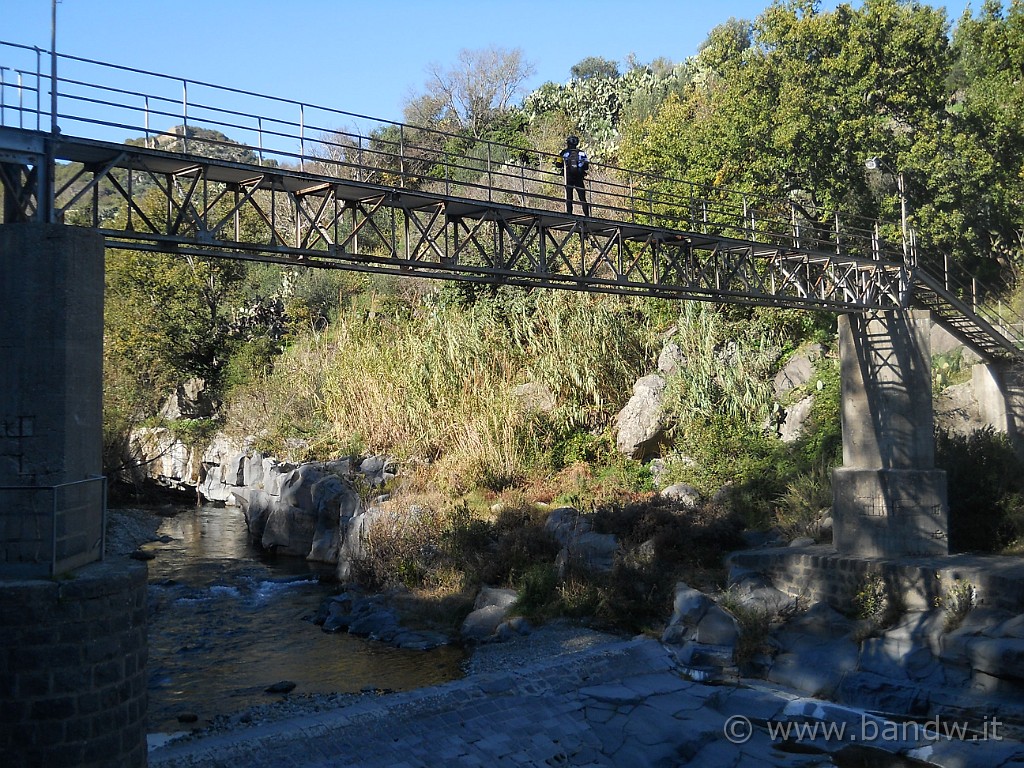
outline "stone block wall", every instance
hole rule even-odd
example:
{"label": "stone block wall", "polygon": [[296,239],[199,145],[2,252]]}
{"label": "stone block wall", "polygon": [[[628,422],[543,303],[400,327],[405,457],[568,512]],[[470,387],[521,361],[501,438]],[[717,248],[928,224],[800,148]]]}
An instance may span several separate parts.
{"label": "stone block wall", "polygon": [[50,768],[139,767],[147,764],[145,719],[147,702],[146,565],[134,562],[114,564],[104,562],[82,567],[68,580],[0,580],[0,750],[7,768],[42,766]]}
{"label": "stone block wall", "polygon": [[892,594],[899,594],[908,610],[926,610],[934,606],[956,580],[968,582],[977,587],[977,604],[1014,612],[1024,611],[1024,562],[1022,558],[960,555],[929,558],[906,558],[891,560],[843,555],[825,546],[795,548],[790,547],[734,552],[728,558],[729,565],[763,574],[778,589],[791,597],[804,599],[809,603],[825,602],[838,610],[849,613],[855,606],[855,597],[872,577],[881,576]]}

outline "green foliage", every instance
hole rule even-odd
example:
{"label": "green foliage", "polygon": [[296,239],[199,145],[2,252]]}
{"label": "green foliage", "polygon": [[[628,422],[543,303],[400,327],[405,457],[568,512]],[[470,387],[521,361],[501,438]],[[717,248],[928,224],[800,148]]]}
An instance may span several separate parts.
{"label": "green foliage", "polygon": [[879,622],[888,613],[890,604],[889,592],[884,579],[878,574],[872,574],[864,580],[855,595],[853,600],[856,618],[873,622]]}
{"label": "green foliage", "polygon": [[901,593],[887,582],[880,573],[870,573],[863,578],[853,599],[854,612],[852,616],[863,623],[853,636],[859,641],[878,634],[894,625],[906,610],[905,602]]}
{"label": "green foliage", "polygon": [[676,581],[684,578],[690,584],[710,586],[722,582],[724,554],[742,546],[742,524],[736,516],[714,505],[709,505],[696,509],[681,509],[673,502],[655,496],[650,499],[621,504],[611,504],[597,509],[594,518],[594,531],[614,534],[626,550],[636,553],[633,557],[618,558],[608,579],[600,584],[602,599],[598,617],[617,627],[631,631],[643,631],[663,620],[669,609]]}
{"label": "green foliage", "polygon": [[948,588],[935,598],[935,605],[946,612],[946,620],[944,626],[945,631],[949,632],[954,630],[961,625],[966,616],[977,603],[977,587],[968,580],[954,579]]}
{"label": "green foliage", "polygon": [[838,360],[831,357],[824,357],[815,362],[814,399],[810,415],[802,433],[792,448],[800,471],[820,470],[825,471],[842,463],[841,396],[841,382]]}
{"label": "green foliage", "polygon": [[954,552],[997,552],[1019,541],[1024,534],[1021,524],[1024,519],[1024,468],[1007,436],[987,426],[966,436],[940,429],[936,431],[936,466],[946,471],[948,492],[950,549]]}
{"label": "green foliage", "polygon": [[[279,445],[289,438],[317,434],[323,448],[348,443],[355,434],[368,450],[430,460],[441,483],[457,492],[480,482],[496,491],[521,481],[532,467],[550,461],[561,464],[588,455],[612,452],[607,438],[583,437],[606,425],[649,357],[644,314],[634,311],[632,302],[605,297],[569,296],[555,292],[498,291],[490,299],[449,290],[435,296],[411,297],[397,302],[387,299],[352,306],[324,334],[293,343],[275,362],[273,370],[238,391],[234,412],[248,420],[237,426],[246,434],[263,434]],[[555,398],[553,412],[535,412],[520,402],[514,389],[524,381],[542,385]]]}
{"label": "green foliage", "polygon": [[[1021,259],[1020,210],[1024,181],[1024,98],[1015,61],[1020,58],[1024,9],[1016,2],[1005,15],[997,3],[986,6],[977,20],[965,13],[951,44],[943,9],[895,0],[871,0],[854,9],[846,4],[824,13],[813,2],[772,3],[752,26],[733,20],[714,30],[693,61],[686,82],[649,117],[625,125],[619,154],[622,166],[689,180],[802,201],[808,219],[826,224],[830,209],[898,222],[901,204],[895,189],[872,190],[862,165],[867,157],[882,155],[906,177],[911,221],[921,244],[921,259],[933,266],[942,266],[942,252],[976,270],[987,263],[1003,270]],[[883,238],[899,238],[898,228],[883,228]]]}
{"label": "green foliage", "polygon": [[613,79],[619,77],[618,65],[614,61],[610,61],[601,57],[590,56],[583,59],[571,68],[571,75],[573,79],[580,80],[584,80],[592,78],[606,78]]}
{"label": "green foliage", "polygon": [[775,513],[777,526],[790,538],[808,536],[819,541],[825,538],[820,526],[822,516],[832,505],[831,469],[829,466],[819,464],[808,471],[798,474],[789,481],[783,494],[778,498]]}
{"label": "green foliage", "polygon": [[734,648],[734,660],[739,667],[755,660],[758,656],[771,652],[770,635],[773,624],[780,619],[779,614],[765,606],[743,603],[731,588],[722,593],[717,602],[735,618],[740,632]]}
{"label": "green foliage", "polygon": [[200,419],[179,419],[168,422],[167,426],[171,431],[177,440],[188,446],[199,448],[205,447],[219,428],[220,424],[217,419],[204,418]]}
{"label": "green foliage", "polygon": [[557,613],[558,578],[556,568],[550,563],[538,563],[531,566],[523,575],[519,582],[517,599],[512,609],[516,614],[525,616],[532,619],[541,619],[550,618]]}
{"label": "green foliage", "polygon": [[948,353],[932,355],[932,377],[933,391],[938,392],[951,385],[970,379],[970,368],[964,364],[963,355],[963,350],[958,348]]}

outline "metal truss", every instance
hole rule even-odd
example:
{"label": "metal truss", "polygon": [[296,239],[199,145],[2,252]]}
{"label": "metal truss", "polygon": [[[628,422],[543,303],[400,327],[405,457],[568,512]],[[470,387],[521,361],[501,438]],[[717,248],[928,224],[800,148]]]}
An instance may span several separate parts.
{"label": "metal truss", "polygon": [[[261,261],[313,268],[329,268],[484,283],[844,312],[909,308],[913,291],[927,290],[933,310],[949,303],[935,298],[942,288],[920,282],[906,264],[802,247],[800,241],[767,243],[607,219],[577,217],[562,213],[329,177],[289,169],[259,166],[84,139],[60,138],[52,142],[47,134],[17,131],[17,143],[5,139],[12,129],[0,129],[0,181],[3,185],[5,222],[38,220],[51,204],[55,220],[90,227],[103,234],[109,248]],[[966,316],[971,343],[992,357],[1017,348],[989,325],[983,328],[959,305],[952,314],[962,326]],[[76,172],[46,196],[47,163],[72,162]],[[99,206],[101,191],[124,212],[115,222]]]}
{"label": "metal truss", "polygon": [[[94,228],[105,236],[108,247],[255,260],[297,265],[503,284],[760,305],[854,311],[903,307],[909,283],[904,265],[616,221],[590,219],[484,201],[385,187],[299,172],[78,139],[61,139],[53,149],[56,158],[78,164],[76,173],[53,192],[56,219]],[[9,211],[5,220],[31,220],[39,210],[37,170],[45,161],[45,136],[38,136],[38,151],[2,164],[1,178]],[[101,189],[121,202],[125,214],[117,224],[103,218],[99,203]]]}

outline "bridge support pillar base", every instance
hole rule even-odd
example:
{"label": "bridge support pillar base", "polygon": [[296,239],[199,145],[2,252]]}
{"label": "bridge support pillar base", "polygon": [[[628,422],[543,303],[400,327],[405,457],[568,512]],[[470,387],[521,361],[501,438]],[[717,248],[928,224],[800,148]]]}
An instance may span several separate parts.
{"label": "bridge support pillar base", "polygon": [[941,470],[899,469],[853,469],[842,467],[833,470],[833,540],[837,551],[848,555],[885,558],[905,556],[935,556],[948,554],[948,528],[946,474]]}

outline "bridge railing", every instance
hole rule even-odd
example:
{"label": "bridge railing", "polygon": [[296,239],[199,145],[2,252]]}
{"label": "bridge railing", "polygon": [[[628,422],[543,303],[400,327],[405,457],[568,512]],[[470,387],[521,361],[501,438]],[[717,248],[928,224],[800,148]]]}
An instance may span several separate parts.
{"label": "bridge railing", "polygon": [[[64,54],[53,57],[48,50],[0,41],[0,125],[47,132],[55,124],[63,134],[121,143],[128,142],[201,156],[225,157],[261,166],[283,166],[305,172],[394,189],[420,190],[510,206],[564,212],[565,188],[553,153],[488,141],[469,141],[463,136],[306,103]],[[714,238],[761,243],[812,257],[854,257],[909,264],[927,270],[951,292],[968,300],[979,314],[990,313],[993,325],[1024,329],[1024,321],[1006,306],[986,300],[996,294],[948,263],[920,265],[914,231],[843,213],[803,207],[795,201],[762,197],[726,188],[700,185],[682,178],[636,171],[595,162],[586,182],[592,217],[680,230]]]}

